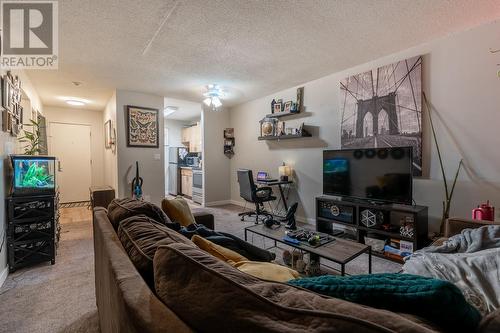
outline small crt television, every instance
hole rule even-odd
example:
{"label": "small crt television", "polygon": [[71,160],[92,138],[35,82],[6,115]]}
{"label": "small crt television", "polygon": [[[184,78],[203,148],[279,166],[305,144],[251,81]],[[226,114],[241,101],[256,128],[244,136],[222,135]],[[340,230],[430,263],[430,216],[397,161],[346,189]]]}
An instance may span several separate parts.
{"label": "small crt television", "polygon": [[10,155],[12,170],[11,195],[16,196],[42,195],[55,193],[55,157],[34,155]]}

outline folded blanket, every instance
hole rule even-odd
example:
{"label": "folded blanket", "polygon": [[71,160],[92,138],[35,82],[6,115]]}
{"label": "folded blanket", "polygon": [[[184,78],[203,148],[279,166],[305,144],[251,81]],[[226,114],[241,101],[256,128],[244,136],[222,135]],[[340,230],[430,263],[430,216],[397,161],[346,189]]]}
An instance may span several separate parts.
{"label": "folded blanket", "polygon": [[474,332],[481,319],[481,314],[465,300],[460,290],[450,282],[408,274],[372,274],[343,277],[329,275],[309,278],[301,278],[288,281],[288,284],[300,287],[325,295],[377,308],[386,309],[396,312],[413,314],[429,320],[449,331],[458,332]]}
{"label": "folded blanket", "polygon": [[493,248],[500,248],[500,225],[489,225],[474,229],[465,229],[459,234],[452,236],[441,245],[439,246],[430,246],[419,251],[421,252],[442,253],[470,253]]}
{"label": "folded blanket", "polygon": [[500,249],[490,249],[477,252],[451,254],[439,253],[430,253],[418,251],[406,260],[402,270],[406,273],[413,274],[445,280],[453,283],[462,291],[467,301],[472,304],[484,315],[494,311],[500,307]]}

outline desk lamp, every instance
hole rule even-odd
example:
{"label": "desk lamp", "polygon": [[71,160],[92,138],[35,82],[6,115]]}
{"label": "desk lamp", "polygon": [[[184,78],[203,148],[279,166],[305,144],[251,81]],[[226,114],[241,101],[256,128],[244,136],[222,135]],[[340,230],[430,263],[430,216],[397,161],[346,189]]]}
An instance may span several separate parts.
{"label": "desk lamp", "polygon": [[283,162],[282,166],[279,167],[279,173],[281,182],[282,181],[288,181],[290,176],[292,175],[292,171],[290,166],[285,165],[285,162]]}

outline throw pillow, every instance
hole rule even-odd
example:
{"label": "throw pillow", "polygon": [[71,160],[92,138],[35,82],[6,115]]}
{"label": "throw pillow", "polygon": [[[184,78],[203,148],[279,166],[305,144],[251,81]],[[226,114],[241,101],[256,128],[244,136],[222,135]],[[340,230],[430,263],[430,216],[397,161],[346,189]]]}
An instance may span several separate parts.
{"label": "throw pillow", "polygon": [[137,200],[129,198],[122,199],[114,199],[108,207],[108,217],[114,228],[117,231],[119,223],[123,220],[136,215],[145,215],[159,223],[165,225],[174,230],[179,230],[180,226],[174,223],[172,223],[165,213],[157,206],[149,202]]}
{"label": "throw pillow", "polygon": [[136,268],[150,286],[153,286],[153,258],[157,248],[161,245],[165,245],[173,243],[182,243],[191,246],[196,246],[191,241],[178,233],[158,223],[154,220],[143,214],[138,216],[133,216],[122,221],[119,226],[117,234],[125,250]]}
{"label": "throw pillow", "polygon": [[162,202],[162,208],[163,210],[171,220],[179,223],[183,226],[187,226],[196,222],[187,202],[183,197],[177,197],[173,199],[164,199]]}
{"label": "throw pillow", "polygon": [[191,239],[192,242],[200,248],[210,254],[226,262],[233,263],[244,261],[248,261],[248,259],[236,252],[214,243],[209,240],[205,239],[198,235],[194,235]]}
{"label": "throw pillow", "polygon": [[260,279],[272,281],[277,282],[285,282],[299,277],[300,276],[298,272],[290,268],[273,263],[265,262],[241,261],[232,265],[239,270],[243,272],[251,275]]}
{"label": "throw pillow", "polygon": [[326,297],[282,283],[264,281],[244,273],[198,248],[177,243],[159,247],[154,256],[154,277],[156,294],[165,304],[183,320],[188,322],[194,331],[207,332],[339,332],[371,333],[376,332],[428,332],[432,330],[400,315],[385,310],[375,309],[338,299]]}
{"label": "throw pillow", "polygon": [[377,274],[342,277],[329,275],[291,280],[288,284],[300,287],[325,295],[378,308],[413,314],[427,319],[452,331],[464,331],[471,332],[475,331],[481,319],[480,312],[467,302],[459,289],[453,284],[447,281],[407,274],[389,274]]}

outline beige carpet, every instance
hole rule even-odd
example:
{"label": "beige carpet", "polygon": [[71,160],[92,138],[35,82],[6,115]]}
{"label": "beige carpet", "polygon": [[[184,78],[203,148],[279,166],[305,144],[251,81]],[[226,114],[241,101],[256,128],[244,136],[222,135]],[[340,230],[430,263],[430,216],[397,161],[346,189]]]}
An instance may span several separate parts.
{"label": "beige carpet", "polygon": [[[28,332],[33,333],[44,332],[99,332],[98,325],[97,310],[95,304],[92,230],[90,210],[84,207],[62,209],[61,221],[62,229],[61,242],[59,247],[55,265],[43,264],[28,268],[19,270],[9,276],[0,291],[0,332]],[[206,208],[215,215],[216,225],[216,230],[230,232],[243,238],[243,227],[253,225],[253,222],[241,222],[237,214],[242,208],[234,205]],[[379,258],[373,257],[373,272],[396,272],[400,270],[401,265]],[[346,272],[350,274],[363,274],[367,272],[367,256],[362,256],[347,265]],[[271,246],[271,241],[266,241],[261,237],[255,236],[249,239],[259,246]],[[276,248],[278,258],[282,250]],[[329,264],[335,267],[334,263]]]}

